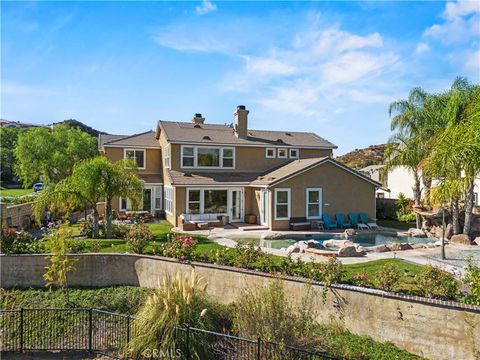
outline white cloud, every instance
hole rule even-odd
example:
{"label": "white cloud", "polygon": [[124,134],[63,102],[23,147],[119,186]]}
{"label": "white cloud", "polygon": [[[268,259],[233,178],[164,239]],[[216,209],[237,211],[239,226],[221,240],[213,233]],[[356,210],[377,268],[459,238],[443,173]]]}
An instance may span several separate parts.
{"label": "white cloud", "polygon": [[480,50],[475,50],[477,51],[468,51],[466,55],[466,60],[465,64],[468,69],[474,71],[479,75],[480,67]]}
{"label": "white cloud", "polygon": [[211,12],[215,11],[217,8],[215,4],[208,0],[203,0],[200,6],[196,6],[195,10],[198,15],[204,15]]}
{"label": "white cloud", "polygon": [[298,70],[294,66],[283,61],[273,58],[259,58],[247,56],[243,56],[246,63],[246,68],[248,72],[254,73],[262,76],[269,75],[289,75],[294,73]]}
{"label": "white cloud", "polygon": [[428,52],[431,50],[429,44],[424,42],[421,42],[417,44],[415,51],[416,54],[423,54]]}
{"label": "white cloud", "polygon": [[468,42],[472,37],[476,37],[480,35],[480,1],[463,1],[448,2],[442,14],[444,21],[439,24],[435,24],[425,30],[423,35],[426,37],[430,37],[439,39],[445,43]]}

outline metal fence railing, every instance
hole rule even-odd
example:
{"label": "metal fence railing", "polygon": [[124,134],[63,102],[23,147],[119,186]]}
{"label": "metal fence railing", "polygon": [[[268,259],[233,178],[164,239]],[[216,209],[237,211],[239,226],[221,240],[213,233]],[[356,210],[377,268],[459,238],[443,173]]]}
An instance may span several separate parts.
{"label": "metal fence railing", "polygon": [[[115,358],[121,357],[127,345],[136,332],[142,330],[135,326],[135,318],[127,315],[113,313],[96,309],[64,309],[60,308],[52,309],[23,309],[13,310],[0,310],[0,352],[18,352],[48,350],[65,350],[87,351],[104,355]],[[176,349],[171,350],[169,358],[193,359],[232,360],[271,360],[307,360],[334,359],[326,354],[311,352],[259,339],[253,340],[186,326],[176,328]]]}

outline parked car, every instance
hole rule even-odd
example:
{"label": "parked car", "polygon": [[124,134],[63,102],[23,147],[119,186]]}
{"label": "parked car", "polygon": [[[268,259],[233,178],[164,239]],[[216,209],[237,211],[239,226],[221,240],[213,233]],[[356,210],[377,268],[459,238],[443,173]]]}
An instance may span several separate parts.
{"label": "parked car", "polygon": [[40,182],[33,184],[33,189],[35,192],[39,192],[39,191],[43,190],[43,182]]}

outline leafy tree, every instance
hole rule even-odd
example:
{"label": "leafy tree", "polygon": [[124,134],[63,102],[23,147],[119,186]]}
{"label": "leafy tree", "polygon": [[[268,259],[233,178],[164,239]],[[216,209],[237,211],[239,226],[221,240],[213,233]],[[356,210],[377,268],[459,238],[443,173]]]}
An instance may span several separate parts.
{"label": "leafy tree", "polygon": [[1,142],[0,151],[0,169],[3,179],[7,180],[11,180],[13,174],[15,163],[15,157],[14,150],[17,142],[18,136],[22,129],[18,127],[0,127],[0,138]]}
{"label": "leafy tree", "polygon": [[72,128],[66,125],[60,125],[55,127],[51,130],[43,127],[28,129],[19,134],[17,144],[15,148],[16,165],[15,171],[26,187],[42,178],[45,183],[56,183],[70,175],[74,164],[83,159],[93,157],[98,153],[97,146],[97,140],[81,130]]}

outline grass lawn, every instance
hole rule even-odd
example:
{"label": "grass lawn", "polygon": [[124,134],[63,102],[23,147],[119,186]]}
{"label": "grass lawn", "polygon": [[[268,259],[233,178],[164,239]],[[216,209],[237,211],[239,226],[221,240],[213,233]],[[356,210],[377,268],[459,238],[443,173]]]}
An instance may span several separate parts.
{"label": "grass lawn", "polygon": [[401,230],[407,230],[411,228],[415,228],[417,223],[413,222],[405,223],[406,222],[401,222],[396,220],[378,219],[377,224],[382,227],[387,227],[396,229]]}
{"label": "grass lawn", "polygon": [[34,192],[33,189],[5,189],[1,188],[0,191],[0,196],[20,196],[32,193]]}

